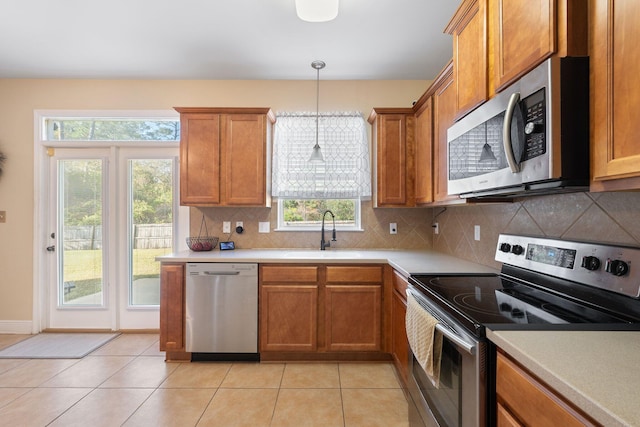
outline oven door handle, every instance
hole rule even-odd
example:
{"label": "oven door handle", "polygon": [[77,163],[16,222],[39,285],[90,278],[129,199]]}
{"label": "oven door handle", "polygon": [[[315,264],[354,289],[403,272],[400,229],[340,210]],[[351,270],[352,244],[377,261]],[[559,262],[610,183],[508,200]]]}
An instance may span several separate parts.
{"label": "oven door handle", "polygon": [[415,298],[415,299],[424,310],[438,321],[435,328],[445,337],[463,350],[471,355],[474,355],[476,351],[476,347],[474,343],[470,343],[458,335],[455,330],[446,324],[440,317],[427,307],[427,304],[423,297],[408,288],[405,292]]}
{"label": "oven door handle", "polygon": [[446,338],[454,343],[459,347],[471,355],[475,355],[476,346],[467,342],[461,338],[446,326],[439,322],[436,326],[436,330],[440,331]]}

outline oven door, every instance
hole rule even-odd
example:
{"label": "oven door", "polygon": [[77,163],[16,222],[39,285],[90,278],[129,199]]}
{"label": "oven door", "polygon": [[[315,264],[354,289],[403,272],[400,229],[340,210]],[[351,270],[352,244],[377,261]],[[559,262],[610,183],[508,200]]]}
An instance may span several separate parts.
{"label": "oven door", "polygon": [[419,363],[412,357],[411,375],[409,391],[426,426],[450,427],[487,426],[487,382],[486,343],[464,332],[430,301],[414,287],[409,286],[407,293],[411,293],[423,308],[440,322],[437,328],[443,335],[439,388],[434,386]]}

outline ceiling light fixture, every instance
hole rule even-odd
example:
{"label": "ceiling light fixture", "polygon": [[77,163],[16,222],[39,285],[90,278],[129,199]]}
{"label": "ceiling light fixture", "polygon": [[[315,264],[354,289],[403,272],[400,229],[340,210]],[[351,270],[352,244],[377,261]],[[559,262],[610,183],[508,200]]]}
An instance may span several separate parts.
{"label": "ceiling light fixture", "polygon": [[312,68],[316,69],[317,73],[316,98],[316,133],[315,144],[311,155],[308,162],[324,162],[323,156],[321,152],[321,148],[319,144],[319,74],[320,70],[326,66],[325,62],[318,60],[311,62]]}
{"label": "ceiling light fixture", "polygon": [[296,10],[298,17],[302,20],[310,22],[323,22],[330,21],[336,18],[338,13],[339,0],[295,0]]}

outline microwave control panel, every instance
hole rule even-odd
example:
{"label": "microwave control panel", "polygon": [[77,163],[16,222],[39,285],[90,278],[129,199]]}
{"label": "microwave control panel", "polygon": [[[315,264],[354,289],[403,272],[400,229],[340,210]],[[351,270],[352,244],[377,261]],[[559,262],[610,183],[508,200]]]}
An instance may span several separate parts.
{"label": "microwave control panel", "polygon": [[528,160],[539,156],[545,154],[546,150],[546,119],[545,96],[545,89],[543,88],[529,96],[521,101],[521,106],[524,118],[524,132],[525,148],[522,160]]}

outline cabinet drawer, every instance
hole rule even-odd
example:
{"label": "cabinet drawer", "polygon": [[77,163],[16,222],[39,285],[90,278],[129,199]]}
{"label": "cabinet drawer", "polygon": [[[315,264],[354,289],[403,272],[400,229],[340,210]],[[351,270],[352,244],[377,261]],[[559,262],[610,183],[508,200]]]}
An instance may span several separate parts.
{"label": "cabinet drawer", "polygon": [[405,302],[406,302],[406,290],[408,286],[408,281],[401,274],[394,270],[393,278],[393,282],[394,288],[402,297]]}
{"label": "cabinet drawer", "polygon": [[591,426],[597,425],[567,403],[558,395],[534,378],[514,362],[499,352],[497,357],[496,390],[498,404],[504,407],[524,425],[551,426]]}
{"label": "cabinet drawer", "polygon": [[326,273],[326,283],[340,283],[349,282],[350,284],[361,283],[381,283],[383,280],[383,270],[382,266],[327,266]]}
{"label": "cabinet drawer", "polygon": [[276,266],[261,266],[260,273],[262,283],[317,283],[319,267],[317,266],[303,266],[280,265]]}

